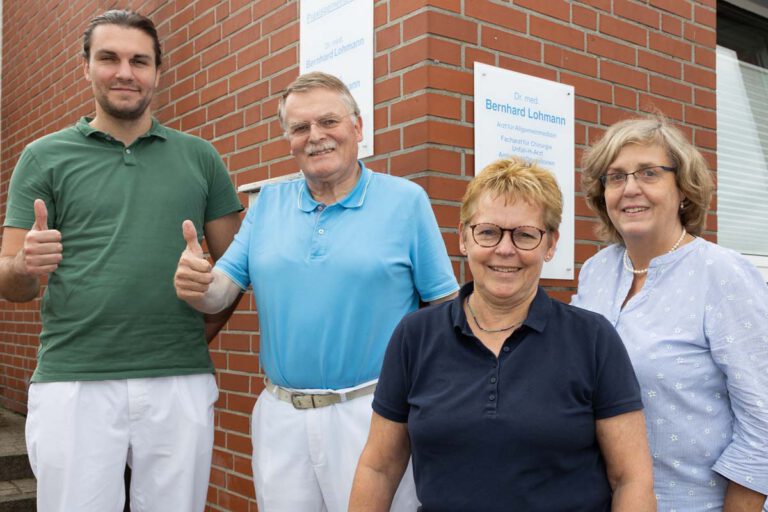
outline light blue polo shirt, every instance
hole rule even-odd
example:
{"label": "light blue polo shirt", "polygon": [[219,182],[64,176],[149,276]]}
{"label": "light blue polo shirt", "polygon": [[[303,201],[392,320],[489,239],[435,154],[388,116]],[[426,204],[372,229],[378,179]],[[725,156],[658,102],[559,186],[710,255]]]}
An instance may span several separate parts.
{"label": "light blue polo shirt", "polygon": [[378,377],[386,347],[392,332],[402,316],[418,308],[419,298],[427,303],[457,291],[458,287],[446,250],[427,196],[422,188],[408,180],[370,171],[360,162],[362,173],[357,185],[341,202],[326,206],[314,200],[304,179],[265,186],[247,213],[239,233],[216,266],[243,289],[252,284],[260,320],[261,336],[260,361],[267,376],[277,385],[294,388],[340,389],[354,386]]}

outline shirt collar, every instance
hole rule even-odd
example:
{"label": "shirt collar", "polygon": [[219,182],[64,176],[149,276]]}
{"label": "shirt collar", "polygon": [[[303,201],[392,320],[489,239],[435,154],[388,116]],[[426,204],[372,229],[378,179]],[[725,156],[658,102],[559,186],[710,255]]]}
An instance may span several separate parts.
{"label": "shirt collar", "polygon": [[[94,118],[84,116],[77,122],[76,127],[84,136],[88,137],[96,135],[105,138],[112,138],[107,134],[100,131],[89,124]],[[139,139],[151,137],[156,137],[164,140],[168,138],[167,128],[162,125],[154,118],[152,118],[152,123],[150,128],[146,133],[139,137]]]}
{"label": "shirt collar", "polygon": [[[536,295],[530,306],[528,314],[522,325],[530,328],[538,332],[543,332],[549,318],[552,307],[552,300],[541,287],[538,287]],[[463,306],[463,301],[474,291],[474,282],[469,282],[460,288],[459,295],[452,302],[452,310],[451,315],[455,331],[460,332],[468,336],[474,336],[469,326],[468,321]]]}
{"label": "shirt collar", "polygon": [[[341,200],[337,204],[345,208],[358,208],[362,206],[366,196],[367,190],[373,176],[373,172],[366,167],[362,161],[357,161],[361,169],[361,174],[355,186],[350,193]],[[313,198],[305,177],[303,186],[299,188],[298,205],[299,209],[305,212],[311,212],[315,210],[320,203]]]}

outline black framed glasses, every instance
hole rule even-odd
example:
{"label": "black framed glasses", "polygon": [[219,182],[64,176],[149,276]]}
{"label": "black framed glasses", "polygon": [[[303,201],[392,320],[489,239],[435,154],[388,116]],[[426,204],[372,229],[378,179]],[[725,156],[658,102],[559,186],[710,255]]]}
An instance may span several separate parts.
{"label": "black framed glasses", "polygon": [[662,177],[664,172],[674,172],[678,169],[673,167],[657,165],[659,166],[650,166],[641,168],[631,173],[617,172],[611,172],[604,175],[600,176],[600,180],[605,188],[617,188],[625,186],[630,176],[634,176],[639,183],[649,185],[657,183]]}
{"label": "black framed glasses", "polygon": [[473,239],[479,246],[488,248],[497,246],[501,241],[505,232],[510,232],[513,245],[518,249],[527,251],[535,249],[540,245],[546,231],[533,226],[520,226],[513,228],[503,228],[497,225],[490,223],[479,223],[469,226],[471,230]]}

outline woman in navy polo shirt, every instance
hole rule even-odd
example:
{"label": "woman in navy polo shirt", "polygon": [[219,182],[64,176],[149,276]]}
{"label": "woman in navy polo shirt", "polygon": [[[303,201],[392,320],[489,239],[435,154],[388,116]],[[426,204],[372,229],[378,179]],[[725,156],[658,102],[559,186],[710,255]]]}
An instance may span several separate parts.
{"label": "woman in navy polo shirt", "polygon": [[477,511],[655,511],[650,458],[638,385],[625,349],[614,328],[601,316],[550,299],[539,286],[542,265],[554,256],[562,212],[562,195],[551,173],[515,158],[492,163],[469,184],[461,209],[460,248],[467,258],[474,281],[464,285],[457,299],[407,315],[396,329],[389,344],[373,404],[374,413],[369,438],[358,467],[350,503],[350,511],[387,510],[411,455],[422,512]]}

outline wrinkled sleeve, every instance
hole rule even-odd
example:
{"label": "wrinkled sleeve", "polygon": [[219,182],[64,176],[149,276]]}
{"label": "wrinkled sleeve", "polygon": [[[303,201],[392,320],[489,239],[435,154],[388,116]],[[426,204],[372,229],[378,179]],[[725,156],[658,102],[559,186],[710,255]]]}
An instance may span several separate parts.
{"label": "wrinkled sleeve", "polygon": [[458,290],[458,285],[447,253],[446,248],[429,201],[425,192],[420,190],[415,204],[413,221],[415,224],[414,237],[410,256],[412,261],[414,284],[423,302],[430,302],[442,298]]}
{"label": "wrinkled sleeve", "polygon": [[732,411],[734,418],[732,439],[718,459],[712,469],[728,479],[763,494],[768,494],[768,291],[760,273],[745,260],[740,258],[736,261],[724,262],[729,271],[720,276],[718,282],[710,283],[709,296],[716,296],[710,311],[705,312],[705,335],[709,343],[713,359],[726,376],[726,382]]}
{"label": "wrinkled sleeve", "polygon": [[215,267],[224,273],[243,290],[246,290],[251,283],[249,268],[249,251],[256,224],[256,219],[260,195],[248,210],[237,234],[223,256],[217,261]]}
{"label": "wrinkled sleeve", "polygon": [[389,420],[401,423],[407,422],[410,407],[408,401],[409,382],[407,368],[407,359],[405,327],[402,320],[394,331],[387,348],[384,359],[382,368],[372,404],[373,409],[376,413]]}
{"label": "wrinkled sleeve", "polygon": [[25,229],[30,229],[34,223],[34,201],[39,198],[45,201],[48,212],[48,218],[49,228],[55,228],[56,210],[50,181],[51,177],[50,172],[46,172],[32,149],[28,146],[22,153],[11,177],[9,188],[7,206],[4,226]]}

